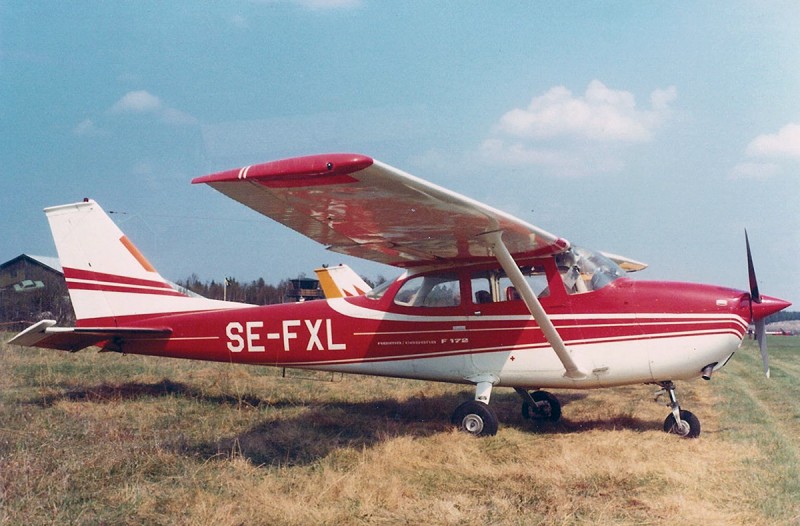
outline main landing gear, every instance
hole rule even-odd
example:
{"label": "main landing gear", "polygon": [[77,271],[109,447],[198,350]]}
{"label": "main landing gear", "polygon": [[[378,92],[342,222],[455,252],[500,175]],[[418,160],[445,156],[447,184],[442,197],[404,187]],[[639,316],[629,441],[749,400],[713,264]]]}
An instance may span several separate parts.
{"label": "main landing gear", "polygon": [[476,378],[476,391],[474,400],[467,401],[457,407],[451,418],[451,422],[462,430],[474,436],[492,436],[497,433],[498,421],[496,414],[492,408],[488,405],[493,384],[496,379],[488,375]]}
{"label": "main landing gear", "polygon": [[[491,388],[491,384],[487,386],[482,382],[477,385],[475,399],[465,402],[456,408],[452,416],[451,420],[459,429],[475,436],[490,436],[495,435],[498,429],[498,420],[495,412],[488,404]],[[521,388],[514,388],[523,400],[522,405],[522,418],[555,422],[559,421],[561,417],[561,405],[557,398],[549,392],[536,390],[530,392]]]}
{"label": "main landing gear", "polygon": [[523,400],[521,409],[523,418],[528,419],[548,421],[554,423],[559,421],[561,417],[561,405],[559,401],[555,396],[548,392],[539,390],[529,392],[521,388],[514,388]]}
{"label": "main landing gear", "polygon": [[[450,420],[461,430],[475,436],[491,436],[496,434],[498,429],[498,421],[496,413],[488,404],[491,392],[492,384],[488,381],[477,382],[475,399],[465,402],[457,407]],[[656,400],[663,394],[669,395],[671,412],[664,421],[663,428],[665,432],[688,438],[696,438],[701,434],[700,420],[691,412],[680,408],[675,392],[675,386],[672,381],[658,382],[662,389],[657,393]],[[557,398],[549,392],[537,390],[529,391],[522,388],[514,388],[522,399],[522,415],[524,419],[541,420],[555,423],[561,419],[561,405]]]}
{"label": "main landing gear", "polygon": [[666,392],[671,402],[667,406],[671,408],[671,414],[667,416],[663,426],[664,431],[668,433],[673,433],[685,438],[695,438],[699,436],[701,431],[700,421],[694,414],[689,411],[680,409],[675,392],[675,387],[673,381],[659,382],[662,388],[657,394],[656,399]]}
{"label": "main landing gear", "polygon": [[476,400],[470,400],[458,406],[454,412],[451,418],[452,423],[457,426],[463,431],[475,436],[492,436],[496,434],[498,429],[498,419],[493,409],[486,403]]}

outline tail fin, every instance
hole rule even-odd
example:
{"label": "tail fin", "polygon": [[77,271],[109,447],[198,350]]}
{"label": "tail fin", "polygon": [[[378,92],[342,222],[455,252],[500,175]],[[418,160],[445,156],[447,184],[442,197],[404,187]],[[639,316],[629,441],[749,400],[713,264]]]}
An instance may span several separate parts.
{"label": "tail fin", "polygon": [[341,264],[335,267],[322,267],[315,270],[320,282],[324,294],[327,299],[356,296],[365,294],[371,290],[371,287],[347,265]]}
{"label": "tail fin", "polygon": [[160,275],[96,202],[87,200],[79,203],[50,207],[45,210],[52,232],[79,326],[119,326],[123,318],[129,320],[150,317],[158,314],[238,307],[242,305],[190,296],[178,291]]}

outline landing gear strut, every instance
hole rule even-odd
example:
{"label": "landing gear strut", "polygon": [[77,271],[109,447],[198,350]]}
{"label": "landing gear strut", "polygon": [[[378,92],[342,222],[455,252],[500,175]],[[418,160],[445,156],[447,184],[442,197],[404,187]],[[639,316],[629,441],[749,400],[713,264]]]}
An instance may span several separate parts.
{"label": "landing gear strut", "polygon": [[671,408],[671,413],[664,422],[663,428],[665,432],[676,434],[685,438],[695,438],[699,436],[701,431],[700,421],[694,414],[689,411],[680,409],[675,392],[675,387],[672,381],[660,382],[662,389],[657,395],[659,396],[665,392],[669,395],[670,402],[667,406]]}
{"label": "landing gear strut", "polygon": [[522,414],[523,418],[528,419],[543,420],[555,423],[559,421],[561,417],[561,405],[557,398],[549,392],[537,390],[529,392],[521,388],[514,388],[523,400],[522,405]]}

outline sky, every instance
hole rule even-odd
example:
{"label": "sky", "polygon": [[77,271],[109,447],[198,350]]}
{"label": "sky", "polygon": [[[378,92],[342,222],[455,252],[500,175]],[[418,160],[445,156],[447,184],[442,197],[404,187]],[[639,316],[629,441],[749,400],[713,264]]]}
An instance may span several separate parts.
{"label": "sky", "polygon": [[0,261],[22,254],[56,255],[42,208],[90,197],[99,202],[166,279],[181,280],[194,273],[202,280],[265,278],[269,283],[311,272],[321,264],[346,263],[368,278],[395,277],[399,270],[335,254],[207,187],[189,184],[193,177],[276,159],[327,152],[359,152],[500,209],[580,245],[624,255],[651,265],[637,278],[711,283],[743,289],[748,287],[744,229],[749,233],[761,292],[800,303],[800,156],[800,11],[794,2],[527,2],[327,0],[74,2],[0,1]]}

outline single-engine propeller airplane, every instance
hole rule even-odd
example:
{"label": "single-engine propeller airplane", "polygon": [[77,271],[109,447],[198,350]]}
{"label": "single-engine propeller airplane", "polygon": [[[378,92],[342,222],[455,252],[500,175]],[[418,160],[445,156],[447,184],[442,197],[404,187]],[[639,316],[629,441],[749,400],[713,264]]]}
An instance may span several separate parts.
{"label": "single-engine propeller airplane", "polygon": [[750,292],[699,284],[631,280],[620,265],[636,271],[646,265],[629,259],[587,250],[501,211],[415,177],[372,158],[356,154],[325,154],[280,160],[195,178],[192,183],[203,183],[337,252],[399,267],[401,276],[368,291],[355,288],[334,298],[290,304],[257,306],[192,297],[172,288],[93,200],[46,209],[77,320],[76,327],[57,327],[53,320],[42,320],[15,336],[10,343],[74,351],[94,345],[105,351],[419,379],[475,385],[475,397],[454,409],[452,423],[474,435],[495,435],[499,422],[488,401],[494,387],[513,387],[521,397],[524,417],[557,421],[562,414],[558,399],[544,389],[589,389],[640,383],[658,385],[669,395],[670,409],[663,430],[688,438],[700,435],[699,418],[679,406],[673,381],[712,376],[738,349],[751,321],[755,323],[767,372],[764,318],[791,304],[759,293],[747,241]]}

